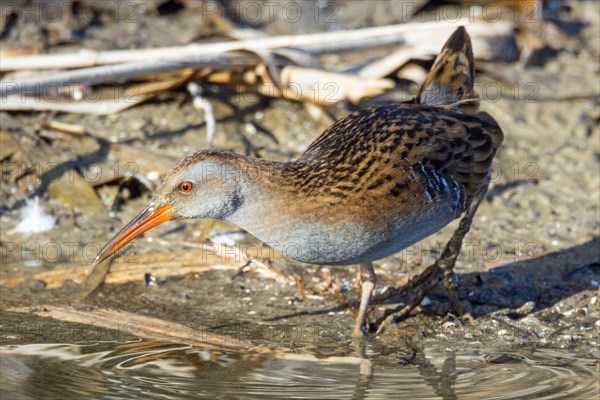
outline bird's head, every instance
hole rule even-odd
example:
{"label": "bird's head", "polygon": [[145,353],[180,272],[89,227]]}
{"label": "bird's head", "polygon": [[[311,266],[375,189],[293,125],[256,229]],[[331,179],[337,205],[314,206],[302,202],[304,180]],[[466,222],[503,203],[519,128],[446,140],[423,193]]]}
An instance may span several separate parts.
{"label": "bird's head", "polygon": [[207,217],[225,219],[237,211],[244,201],[243,181],[247,178],[240,167],[240,156],[230,152],[211,150],[205,150],[184,158],[167,176],[150,204],[114,236],[100,251],[94,260],[94,264],[98,264],[116,252],[136,237],[156,226],[170,220]]}

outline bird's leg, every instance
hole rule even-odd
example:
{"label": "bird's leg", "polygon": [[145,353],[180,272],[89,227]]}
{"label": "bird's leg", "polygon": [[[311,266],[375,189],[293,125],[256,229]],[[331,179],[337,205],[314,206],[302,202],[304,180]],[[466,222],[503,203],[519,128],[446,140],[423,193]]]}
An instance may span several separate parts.
{"label": "bird's leg", "polygon": [[456,286],[453,280],[454,273],[453,269],[461,248],[463,240],[470,229],[473,218],[481,201],[487,191],[487,182],[473,199],[466,213],[461,220],[458,227],[451,238],[448,242],[439,258],[423,272],[411,280],[410,285],[410,289],[417,290],[413,301],[395,310],[380,322],[376,335],[381,334],[391,322],[405,317],[419,304],[429,292],[435,288],[440,281],[443,281],[448,293],[449,298],[456,313],[460,316],[465,315],[464,310],[458,299],[456,292]]}
{"label": "bird's leg", "polygon": [[464,315],[465,313],[456,293],[457,288],[454,282],[454,273],[453,269],[461,249],[464,238],[469,231],[475,214],[482,199],[487,191],[487,184],[480,191],[473,199],[466,213],[461,220],[458,227],[451,238],[446,245],[439,258],[422,273],[418,277],[424,277],[423,282],[417,291],[416,299],[397,313],[394,313],[395,317],[405,317],[416,305],[420,304],[424,297],[442,280],[447,291],[450,301],[455,312],[460,316]]}
{"label": "bird's leg", "polygon": [[438,259],[435,264],[439,266],[443,273],[443,282],[448,294],[450,301],[455,312],[460,316],[464,315],[465,313],[456,293],[457,287],[454,281],[454,273],[453,269],[461,249],[464,238],[469,231],[475,214],[481,201],[487,192],[487,184],[484,184],[481,189],[472,200],[467,211],[461,220],[458,227],[449,241],[446,245],[442,254]]}
{"label": "bird's leg", "polygon": [[366,324],[366,315],[368,311],[370,300],[377,281],[375,272],[371,263],[369,263],[360,265],[361,288],[361,299],[358,314],[356,318],[355,326],[353,332],[353,336],[362,338],[367,334]]}
{"label": "bird's leg", "polygon": [[469,211],[461,220],[459,226],[446,246],[441,256],[436,262],[436,263],[443,272],[443,282],[448,294],[451,303],[454,310],[459,316],[464,314],[464,310],[457,296],[457,287],[454,281],[454,273],[453,269],[461,249],[463,240],[470,228],[473,216],[478,204],[474,208],[472,213]]}

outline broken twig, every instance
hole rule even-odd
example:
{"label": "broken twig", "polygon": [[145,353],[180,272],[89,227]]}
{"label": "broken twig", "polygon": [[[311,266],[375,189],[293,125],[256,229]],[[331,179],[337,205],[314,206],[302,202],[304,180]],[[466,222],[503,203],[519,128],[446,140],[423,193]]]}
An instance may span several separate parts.
{"label": "broken twig", "polygon": [[188,82],[187,88],[190,93],[193,99],[193,104],[196,109],[203,112],[207,130],[206,139],[207,144],[212,147],[213,140],[216,133],[216,123],[211,103],[206,98],[202,97],[202,92],[201,88],[197,83],[193,82]]}

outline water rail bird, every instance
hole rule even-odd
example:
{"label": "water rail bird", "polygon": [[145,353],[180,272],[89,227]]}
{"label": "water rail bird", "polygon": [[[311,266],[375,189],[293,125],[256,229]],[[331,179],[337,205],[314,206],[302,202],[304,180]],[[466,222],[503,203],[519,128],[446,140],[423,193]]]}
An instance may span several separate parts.
{"label": "water rail bird", "polygon": [[237,225],[272,247],[301,262],[323,265],[360,265],[362,290],[360,304],[353,334],[359,336],[366,334],[366,317],[376,278],[372,262],[392,255],[438,231],[457,218],[463,217],[459,227],[436,263],[440,270],[452,304],[460,310],[453,278],[453,267],[474,214],[489,185],[491,163],[503,139],[503,132],[490,115],[478,110],[479,101],[474,89],[474,63],[470,38],[464,27],[459,27],[446,42],[412,103],[374,106],[356,111],[339,120],[321,134],[298,159],[287,162],[275,162],[215,149],[202,150],[183,159],[167,176],[148,206],[109,241],[96,257],[95,264],[103,261],[137,236],[165,221],[207,217],[221,219]]}

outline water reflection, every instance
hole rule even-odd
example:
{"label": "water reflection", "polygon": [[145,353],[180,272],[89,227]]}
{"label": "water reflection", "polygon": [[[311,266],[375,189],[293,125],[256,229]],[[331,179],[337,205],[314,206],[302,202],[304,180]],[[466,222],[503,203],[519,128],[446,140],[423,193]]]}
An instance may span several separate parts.
{"label": "water reflection", "polygon": [[[4,345],[0,349],[0,393],[2,398],[85,398],[89,397],[162,399],[169,398],[308,398],[329,399],[352,398],[360,399],[401,398],[476,399],[493,397],[497,399],[560,398],[596,398],[599,389],[597,378],[597,360],[576,357],[567,352],[554,350],[506,353],[493,351],[428,349],[409,343],[395,350],[366,347],[357,355],[351,348],[340,355],[327,357],[307,354],[281,354],[275,357],[221,353],[187,346],[145,341],[125,343]],[[370,371],[365,365],[365,361],[372,363]]]}

